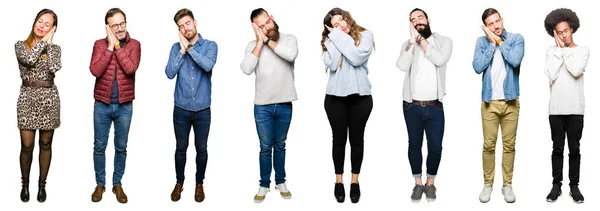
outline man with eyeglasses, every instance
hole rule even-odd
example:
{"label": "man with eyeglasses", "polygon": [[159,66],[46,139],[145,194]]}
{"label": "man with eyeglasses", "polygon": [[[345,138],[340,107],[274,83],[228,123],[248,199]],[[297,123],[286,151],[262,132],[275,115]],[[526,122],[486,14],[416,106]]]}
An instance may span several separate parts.
{"label": "man with eyeglasses", "polygon": [[270,184],[271,170],[275,169],[275,189],[279,190],[281,196],[285,199],[291,199],[291,194],[286,185],[285,158],[285,143],[292,116],[292,101],[298,100],[294,83],[294,63],[298,53],[297,39],[294,35],[279,33],[279,27],[273,18],[262,7],[252,11],[250,18],[256,39],[249,42],[245,50],[245,56],[240,66],[243,72],[248,75],[255,73],[255,87],[254,110],[255,123],[260,143],[259,161],[260,165],[260,181],[258,193],[253,197],[256,203],[262,202],[269,190]]}
{"label": "man with eyeglasses", "polygon": [[207,162],[207,143],[211,121],[211,79],[213,68],[217,59],[218,47],[215,41],[204,39],[196,30],[197,23],[193,14],[189,9],[183,8],[175,14],[174,19],[179,31],[179,41],[172,45],[168,62],[165,69],[165,73],[170,80],[177,77],[175,86],[174,97],[173,123],[176,141],[175,158],[176,184],[171,194],[171,200],[176,201],[180,200],[183,189],[186,155],[191,128],[194,128],[194,142],[196,153],[195,195],[194,200],[201,203],[205,198],[203,183]]}
{"label": "man with eyeglasses", "polygon": [[94,90],[94,151],[93,155],[95,175],[97,185],[91,197],[93,202],[99,202],[105,189],[105,152],[108,142],[110,127],[114,122],[114,146],[115,150],[114,161],[114,171],[112,179],[113,186],[112,191],[116,196],[118,202],[127,203],[128,199],[122,188],[121,180],[124,174],[127,152],[128,135],[132,116],[132,103],[135,98],[135,74],[139,65],[141,54],[140,42],[130,37],[126,29],[126,14],[118,8],[112,8],[106,13],[105,22],[106,38],[97,40],[94,45],[90,66],[90,71],[96,78]]}

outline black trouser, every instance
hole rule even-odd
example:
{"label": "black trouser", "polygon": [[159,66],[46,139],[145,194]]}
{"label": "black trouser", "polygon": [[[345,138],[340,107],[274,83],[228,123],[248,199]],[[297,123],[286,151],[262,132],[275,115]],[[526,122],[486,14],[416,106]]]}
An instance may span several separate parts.
{"label": "black trouser", "polygon": [[580,161],[581,156],[580,153],[580,141],[582,134],[584,119],[584,115],[550,115],[549,119],[551,130],[551,134],[553,142],[552,161],[552,168],[553,184],[562,185],[563,175],[563,154],[565,143],[565,134],[568,141],[569,155],[569,178],[570,182],[569,185],[579,185]]}
{"label": "black trouser", "polygon": [[366,124],[371,112],[373,105],[372,97],[370,95],[364,96],[359,96],[358,93],[344,97],[339,97],[330,95],[326,95],[325,100],[325,108],[332,130],[333,142],[332,153],[335,171],[335,174],[342,174],[344,168],[345,148],[347,141],[348,133],[351,147],[351,156],[352,173],[359,174],[363,158],[364,145],[364,132]]}

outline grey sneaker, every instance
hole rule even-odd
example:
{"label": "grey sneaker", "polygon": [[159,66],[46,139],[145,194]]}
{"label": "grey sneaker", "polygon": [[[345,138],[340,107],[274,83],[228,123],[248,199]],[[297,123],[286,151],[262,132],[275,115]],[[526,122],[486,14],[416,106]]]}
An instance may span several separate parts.
{"label": "grey sneaker", "polygon": [[516,198],[512,188],[512,185],[510,184],[508,184],[502,188],[502,193],[504,196],[505,201],[508,203],[514,203],[516,200]]}
{"label": "grey sneaker", "polygon": [[436,198],[436,188],[433,184],[431,185],[427,185],[427,183],[424,187],[425,197],[426,195],[426,200],[429,202],[435,202]]}
{"label": "grey sneaker", "polygon": [[489,202],[491,198],[491,193],[493,189],[491,185],[489,184],[485,184],[483,189],[480,194],[479,198],[480,202],[485,203]]}
{"label": "grey sneaker", "polygon": [[411,199],[413,203],[419,203],[425,190],[425,187],[422,185],[417,184],[413,189],[412,196],[411,194]]}

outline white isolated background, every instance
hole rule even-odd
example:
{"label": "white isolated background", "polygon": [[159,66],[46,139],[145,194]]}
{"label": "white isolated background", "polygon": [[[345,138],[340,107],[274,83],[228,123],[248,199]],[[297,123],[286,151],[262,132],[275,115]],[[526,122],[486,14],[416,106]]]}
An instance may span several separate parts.
{"label": "white isolated background", "polygon": [[[561,210],[572,209],[591,210],[599,205],[599,185],[596,181],[599,144],[595,132],[600,125],[595,91],[599,89],[597,27],[597,19],[590,1],[551,1],[539,2],[511,0],[499,1],[332,1],[279,1],[271,0],[249,1],[116,1],[112,0],[77,2],[61,0],[45,1],[2,1],[0,20],[4,20],[0,48],[0,64],[4,74],[0,79],[0,135],[0,202],[4,210],[33,210],[70,208],[90,210],[316,210],[417,210],[482,209],[489,210],[526,209]],[[321,58],[322,17],[333,7],[340,7],[351,12],[357,23],[374,32],[376,47],[369,60],[374,107],[366,128],[364,160],[360,177],[362,196],[359,204],[351,204],[348,195],[345,203],[339,205],[333,197],[334,173],[331,151],[331,131],[323,106],[327,76]],[[408,23],[409,12],[416,6],[428,12],[433,31],[452,38],[454,47],[447,71],[447,94],[444,101],[446,120],[443,155],[436,182],[438,199],[435,203],[410,203],[413,181],[407,156],[407,135],[401,104],[403,74],[395,65],[402,43],[409,38]],[[273,188],[262,204],[255,204],[252,198],[258,189],[259,173],[259,145],[253,117],[254,76],[245,76],[239,68],[247,43],[255,38],[249,20],[250,12],[257,7],[264,7],[279,23],[281,32],[293,34],[298,38],[299,54],[296,60],[295,79],[299,100],[294,103],[294,112],[287,142],[286,164],[288,187],[294,195],[291,200],[283,200]],[[486,205],[477,200],[483,184],[481,164],[482,137],[480,114],[481,75],[475,74],[471,65],[476,38],[484,34],[480,28],[482,12],[489,7],[498,8],[508,32],[521,33],[525,39],[525,54],[521,69],[521,106],[513,184],[517,199],[515,204],[505,204],[501,193],[502,175],[498,164],[492,200]],[[130,36],[141,41],[142,55],[136,78],[136,96],[129,138],[127,166],[122,182],[129,199],[128,204],[119,204],[111,192],[114,147],[112,129],[106,154],[107,190],[101,203],[91,203],[90,197],[95,185],[92,156],[93,142],[93,87],[95,79],[88,70],[94,41],[105,36],[104,15],[111,7],[120,7],[126,14]],[[14,43],[27,37],[36,13],[43,8],[51,8],[58,14],[59,23],[54,42],[62,47],[62,68],[55,76],[60,94],[62,126],[55,131],[52,163],[47,182],[48,200],[42,204],[36,202],[39,146],[36,142],[30,180],[31,202],[20,202],[19,134],[16,124],[16,105],[21,81],[14,51]],[[552,144],[547,114],[549,94],[548,81],[544,73],[546,47],[554,45],[554,41],[544,30],[543,19],[552,10],[561,7],[571,8],[580,16],[581,28],[573,35],[577,44],[591,47],[591,55],[585,75],[586,106],[585,125],[581,142],[581,189],[587,201],[576,206],[568,195],[568,161],[565,162],[563,195],[554,205],[544,201],[551,187],[551,157]],[[172,123],[174,80],[168,80],[164,72],[171,45],[178,41],[177,28],[173,21],[174,14],[184,7],[192,10],[198,23],[197,30],[204,38],[217,41],[219,52],[212,79],[212,122],[208,145],[209,159],[205,182],[206,201],[194,203],[194,145],[190,144],[182,199],[174,204],[169,196],[175,183],[174,158],[175,141]],[[345,173],[346,191],[349,191],[350,169],[348,145]],[[501,162],[501,140],[497,143],[497,164]]]}

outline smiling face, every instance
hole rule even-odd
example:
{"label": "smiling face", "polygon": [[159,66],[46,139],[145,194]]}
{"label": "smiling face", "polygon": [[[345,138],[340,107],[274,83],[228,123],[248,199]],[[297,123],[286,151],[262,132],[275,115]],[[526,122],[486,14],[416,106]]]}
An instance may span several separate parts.
{"label": "smiling face", "polygon": [[418,10],[410,14],[410,21],[417,31],[419,31],[425,29],[426,26],[428,26],[428,20],[425,16],[425,15],[422,11],[418,11]]}
{"label": "smiling face", "polygon": [[52,14],[48,13],[41,15],[36,21],[33,26],[33,31],[36,37],[40,37],[39,38],[43,37],[51,30],[54,25],[55,20],[54,19]]}
{"label": "smiling face", "polygon": [[127,31],[126,27],[126,23],[124,15],[121,13],[117,13],[107,19],[108,24],[112,31],[115,35],[118,40],[123,40],[126,36]]}
{"label": "smiling face", "polygon": [[415,11],[411,13],[409,19],[411,23],[421,36],[427,38],[432,34],[431,31],[429,24],[429,20],[425,14],[425,13],[419,10],[415,10]]}
{"label": "smiling face", "polygon": [[346,18],[345,18],[341,15],[334,15],[331,19],[331,25],[335,28],[337,28],[342,31],[346,33],[349,33],[351,29],[351,27]]}

